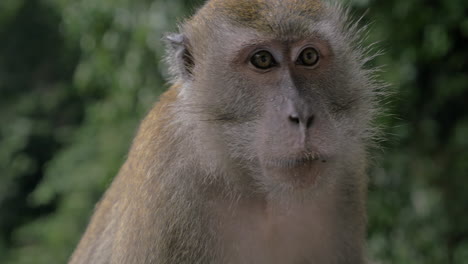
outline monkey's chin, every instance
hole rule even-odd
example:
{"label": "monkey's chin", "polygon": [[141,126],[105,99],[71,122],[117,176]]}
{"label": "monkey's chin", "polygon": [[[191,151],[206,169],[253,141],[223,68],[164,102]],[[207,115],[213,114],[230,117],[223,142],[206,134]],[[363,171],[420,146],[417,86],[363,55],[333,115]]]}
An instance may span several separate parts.
{"label": "monkey's chin", "polygon": [[282,183],[290,184],[294,187],[300,189],[313,187],[317,183],[317,179],[319,178],[324,165],[322,162],[317,160],[318,161],[310,161],[292,166],[263,166],[263,172],[266,177],[272,178],[272,180],[281,182]]}

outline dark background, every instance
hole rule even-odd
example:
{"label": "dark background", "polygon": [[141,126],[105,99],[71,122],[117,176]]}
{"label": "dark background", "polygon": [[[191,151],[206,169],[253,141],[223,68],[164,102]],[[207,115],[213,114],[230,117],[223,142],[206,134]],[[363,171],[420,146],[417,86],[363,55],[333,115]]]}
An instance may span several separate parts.
{"label": "dark background", "polygon": [[[94,205],[123,162],[138,123],[167,85],[164,80],[167,70],[161,59],[164,53],[161,38],[164,32],[176,30],[176,23],[193,11],[201,1],[91,0],[0,0],[0,264],[38,264],[65,263],[84,229]],[[468,262],[468,0],[427,1],[419,0],[353,0],[351,6],[356,17],[365,14],[364,23],[371,23],[369,42],[380,40],[378,46],[386,52],[373,63],[383,66],[382,80],[390,83],[393,95],[387,106],[389,114],[379,120],[388,138],[373,155],[375,166],[370,170],[369,219],[368,247],[370,256],[377,263],[433,263],[456,264]]]}

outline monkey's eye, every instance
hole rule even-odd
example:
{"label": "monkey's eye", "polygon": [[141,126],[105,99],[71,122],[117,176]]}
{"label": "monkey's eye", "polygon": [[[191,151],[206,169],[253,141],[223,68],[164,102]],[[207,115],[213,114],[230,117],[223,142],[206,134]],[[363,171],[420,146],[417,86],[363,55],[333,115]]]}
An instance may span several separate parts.
{"label": "monkey's eye", "polygon": [[297,61],[298,64],[306,66],[313,66],[317,64],[319,60],[319,55],[317,50],[313,48],[305,48],[301,53]]}
{"label": "monkey's eye", "polygon": [[259,51],[252,56],[250,61],[252,64],[254,66],[259,69],[268,69],[276,65],[276,62],[273,57],[272,54],[267,51]]}

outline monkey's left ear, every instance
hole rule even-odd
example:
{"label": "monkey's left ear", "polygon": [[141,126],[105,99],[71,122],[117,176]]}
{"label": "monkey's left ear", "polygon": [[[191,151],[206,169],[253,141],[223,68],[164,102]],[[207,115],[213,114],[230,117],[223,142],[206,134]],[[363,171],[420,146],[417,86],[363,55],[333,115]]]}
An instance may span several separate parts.
{"label": "monkey's left ear", "polygon": [[169,34],[164,37],[165,41],[167,44],[168,55],[167,58],[170,68],[171,74],[173,74],[175,78],[184,80],[184,81],[193,79],[193,69],[195,64],[190,48],[189,42],[184,34],[172,33],[174,34]]}

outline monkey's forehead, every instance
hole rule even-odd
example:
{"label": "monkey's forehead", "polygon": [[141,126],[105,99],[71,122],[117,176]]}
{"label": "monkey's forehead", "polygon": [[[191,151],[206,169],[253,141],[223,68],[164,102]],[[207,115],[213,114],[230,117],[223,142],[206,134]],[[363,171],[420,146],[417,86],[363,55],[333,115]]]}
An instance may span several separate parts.
{"label": "monkey's forehead", "polygon": [[221,19],[226,18],[235,23],[260,31],[273,33],[278,30],[285,31],[289,26],[290,30],[295,31],[307,26],[307,22],[318,15],[319,11],[323,8],[323,4],[318,0],[210,0],[200,11],[197,17],[208,20],[219,18]]}

